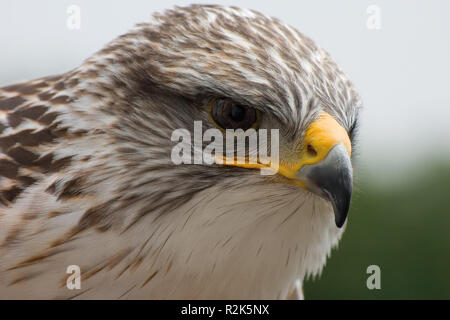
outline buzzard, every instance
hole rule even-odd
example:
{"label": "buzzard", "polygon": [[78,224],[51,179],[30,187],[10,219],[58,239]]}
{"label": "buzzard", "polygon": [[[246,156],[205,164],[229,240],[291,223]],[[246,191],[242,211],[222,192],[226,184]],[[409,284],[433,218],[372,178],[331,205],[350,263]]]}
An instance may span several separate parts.
{"label": "buzzard", "polygon": [[[254,11],[222,6],[192,5],[153,15],[150,22],[140,24],[111,42],[76,68],[66,73],[0,88],[0,298],[87,299],[93,298],[114,299],[281,299],[298,296],[303,278],[320,272],[332,247],[338,243],[349,208],[352,186],[352,153],[361,101],[352,84],[326,52],[292,27],[278,20]],[[221,164],[175,164],[171,159],[173,131],[182,128],[191,133],[195,121],[201,121],[204,129],[279,129],[279,171],[273,175],[262,175],[256,166]],[[80,267],[80,287],[68,287],[68,266]]]}

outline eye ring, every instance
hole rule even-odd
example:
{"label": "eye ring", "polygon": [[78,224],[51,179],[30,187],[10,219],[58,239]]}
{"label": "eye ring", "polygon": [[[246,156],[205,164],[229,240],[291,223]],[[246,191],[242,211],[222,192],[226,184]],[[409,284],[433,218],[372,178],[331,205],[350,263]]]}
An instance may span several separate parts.
{"label": "eye ring", "polygon": [[244,132],[251,128],[256,129],[259,127],[260,118],[260,114],[259,110],[249,106],[241,104],[227,98],[212,98],[209,104],[210,108],[210,116],[213,123],[222,130],[231,129],[235,130],[241,128]]}

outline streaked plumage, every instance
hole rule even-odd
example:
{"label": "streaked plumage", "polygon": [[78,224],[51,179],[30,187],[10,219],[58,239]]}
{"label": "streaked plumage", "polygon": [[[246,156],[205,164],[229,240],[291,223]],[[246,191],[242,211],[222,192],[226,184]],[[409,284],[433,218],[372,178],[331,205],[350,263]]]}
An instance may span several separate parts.
{"label": "streaked plumage", "polygon": [[[194,120],[202,120],[206,128],[212,127],[204,103],[210,96],[224,96],[259,109],[266,115],[264,126],[280,128],[280,149],[285,154],[295,151],[308,125],[324,110],[331,115],[353,136],[361,102],[351,83],[325,52],[293,28],[277,20],[253,11],[221,6],[189,6],[154,15],[151,22],[137,25],[133,30],[113,41],[77,68],[64,74],[0,88],[0,298],[286,298],[305,275],[319,273],[332,247],[336,245],[343,231],[335,226],[331,204],[310,192],[288,184],[282,176],[261,176],[258,171],[234,167],[198,165],[175,165],[170,162],[171,132],[178,128],[192,128]],[[66,289],[66,267],[75,264],[82,269],[82,290]]]}

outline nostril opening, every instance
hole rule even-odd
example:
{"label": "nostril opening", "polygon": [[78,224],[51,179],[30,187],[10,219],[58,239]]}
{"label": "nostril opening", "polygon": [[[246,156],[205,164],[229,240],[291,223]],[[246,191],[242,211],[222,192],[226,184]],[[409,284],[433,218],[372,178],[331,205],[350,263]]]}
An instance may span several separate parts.
{"label": "nostril opening", "polygon": [[317,156],[317,152],[314,147],[310,144],[308,144],[307,147],[307,152],[309,156],[313,157]]}

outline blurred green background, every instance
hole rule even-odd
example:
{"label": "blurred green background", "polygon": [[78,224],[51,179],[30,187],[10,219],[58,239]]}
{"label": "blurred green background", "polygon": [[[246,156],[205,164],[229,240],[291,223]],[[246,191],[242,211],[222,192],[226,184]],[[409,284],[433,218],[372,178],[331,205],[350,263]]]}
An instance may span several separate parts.
{"label": "blurred green background", "polygon": [[[450,160],[446,163],[428,163],[410,170],[408,175],[403,175],[401,180],[390,179],[390,183],[380,184],[368,176],[360,176],[349,217],[346,230],[337,250],[333,250],[320,277],[307,280],[304,285],[305,299],[450,299],[450,224]],[[367,278],[371,275],[365,272],[369,265],[378,265],[381,270],[381,289],[369,290],[366,285]]]}

